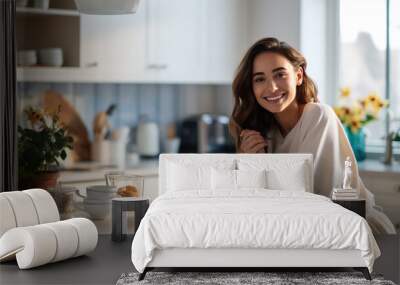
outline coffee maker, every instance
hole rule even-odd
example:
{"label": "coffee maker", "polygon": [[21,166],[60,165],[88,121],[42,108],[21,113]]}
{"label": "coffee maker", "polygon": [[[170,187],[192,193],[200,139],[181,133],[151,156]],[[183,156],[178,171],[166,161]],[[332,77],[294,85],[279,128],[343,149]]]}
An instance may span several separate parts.
{"label": "coffee maker", "polygon": [[206,113],[204,114],[196,115],[183,119],[178,125],[178,135],[181,139],[181,143],[179,151],[181,153],[235,153],[235,146],[232,138],[229,133],[228,126],[230,117],[223,115],[210,114]]}

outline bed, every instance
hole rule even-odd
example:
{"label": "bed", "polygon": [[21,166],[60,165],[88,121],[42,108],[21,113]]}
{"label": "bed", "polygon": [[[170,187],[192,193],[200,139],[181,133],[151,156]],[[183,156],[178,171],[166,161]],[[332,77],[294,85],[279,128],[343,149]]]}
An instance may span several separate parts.
{"label": "bed", "polygon": [[308,154],[161,154],[159,162],[159,197],[154,200],[138,228],[132,243],[132,262],[140,274],[139,280],[143,279],[148,271],[155,268],[211,267],[236,268],[241,270],[245,268],[296,267],[351,267],[362,271],[366,279],[370,279],[374,261],[381,254],[366,220],[360,216],[334,203],[327,197],[313,194],[313,170],[312,155]]}

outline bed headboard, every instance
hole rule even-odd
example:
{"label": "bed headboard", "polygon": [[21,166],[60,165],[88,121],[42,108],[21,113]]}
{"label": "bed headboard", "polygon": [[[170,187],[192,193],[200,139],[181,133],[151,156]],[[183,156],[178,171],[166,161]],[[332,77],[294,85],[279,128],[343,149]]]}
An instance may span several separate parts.
{"label": "bed headboard", "polygon": [[[302,164],[305,169],[306,191],[313,193],[313,158],[312,154],[161,154],[159,158],[159,195],[163,194],[166,190],[167,180],[167,170],[169,161],[179,164],[193,163],[194,165],[209,166],[214,166],[220,164],[221,162],[226,163],[232,162],[236,170],[239,161],[249,163],[256,162],[261,162],[266,165],[270,165],[276,169],[277,167],[283,172],[285,172],[285,168],[296,163],[304,163]],[[286,180],[291,178],[286,176]]]}

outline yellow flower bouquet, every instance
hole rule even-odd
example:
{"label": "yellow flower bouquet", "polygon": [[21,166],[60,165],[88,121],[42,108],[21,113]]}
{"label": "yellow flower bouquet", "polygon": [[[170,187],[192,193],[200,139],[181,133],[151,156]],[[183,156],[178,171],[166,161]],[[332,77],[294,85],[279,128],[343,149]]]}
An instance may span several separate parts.
{"label": "yellow flower bouquet", "polygon": [[388,102],[380,98],[380,96],[375,92],[370,92],[367,96],[357,100],[350,99],[351,91],[349,87],[345,87],[340,90],[340,105],[335,107],[334,110],[343,125],[357,161],[363,161],[366,157],[366,153],[365,134],[362,128],[367,124],[378,119],[380,111],[388,106]]}
{"label": "yellow flower bouquet", "polygon": [[357,133],[362,127],[371,122],[378,119],[380,111],[388,106],[388,101],[381,99],[379,95],[375,92],[370,92],[366,97],[356,100],[351,100],[350,96],[351,94],[351,90],[348,86],[340,90],[340,105],[335,107],[334,106],[334,111],[341,121],[344,126],[350,129],[352,133]]}

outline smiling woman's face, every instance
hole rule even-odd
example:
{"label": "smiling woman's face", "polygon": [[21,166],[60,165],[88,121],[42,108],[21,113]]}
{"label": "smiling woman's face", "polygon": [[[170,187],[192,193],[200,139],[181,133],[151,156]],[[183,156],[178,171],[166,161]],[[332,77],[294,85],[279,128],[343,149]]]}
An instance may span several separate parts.
{"label": "smiling woman's face", "polygon": [[296,87],[302,83],[303,77],[303,71],[301,67],[297,69],[292,65],[290,61],[283,56],[277,53],[265,52],[256,56],[253,65],[252,84],[253,92],[258,103],[265,109],[272,113],[278,113],[283,111],[296,100]]}

